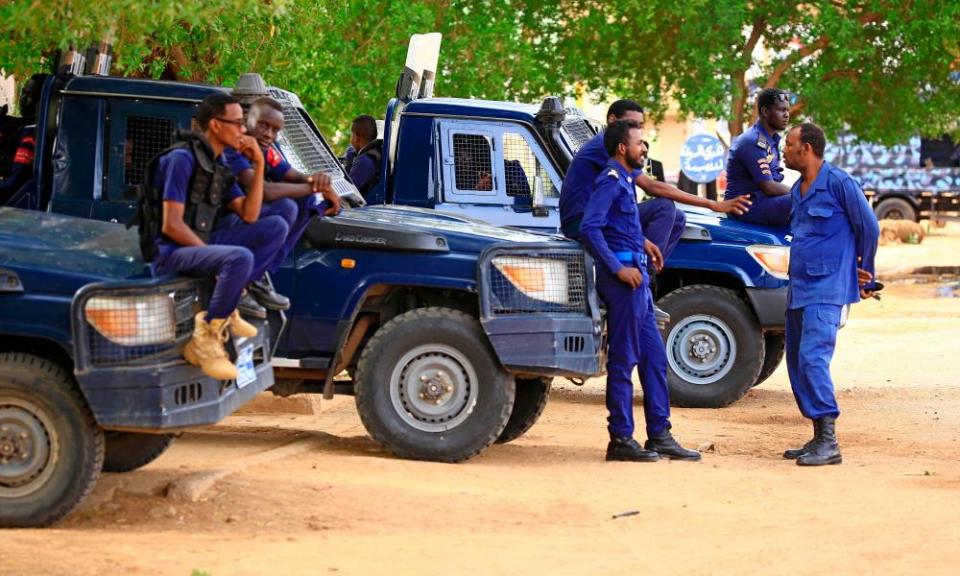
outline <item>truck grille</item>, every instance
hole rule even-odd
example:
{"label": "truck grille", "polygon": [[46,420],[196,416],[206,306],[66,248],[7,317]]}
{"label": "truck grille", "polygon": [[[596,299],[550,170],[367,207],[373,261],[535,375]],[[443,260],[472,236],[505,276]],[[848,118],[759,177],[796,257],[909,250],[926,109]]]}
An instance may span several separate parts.
{"label": "truck grille", "polygon": [[566,139],[574,154],[587,142],[594,137],[595,133],[586,119],[581,116],[569,116],[562,124],[561,130],[564,137]]}
{"label": "truck grille", "polygon": [[486,307],[491,316],[500,316],[545,313],[567,313],[588,314],[587,280],[585,255],[582,249],[571,248],[567,249],[545,249],[507,250],[499,251],[484,260],[483,289]]}
{"label": "truck grille", "polygon": [[[86,351],[83,362],[96,367],[135,364],[150,361],[159,361],[180,356],[183,348],[192,335],[195,315],[200,310],[203,287],[198,281],[181,280],[173,283],[134,289],[103,289],[89,290],[79,296],[75,304],[74,321],[80,328],[75,330],[80,350]],[[104,309],[95,310],[99,306]]]}

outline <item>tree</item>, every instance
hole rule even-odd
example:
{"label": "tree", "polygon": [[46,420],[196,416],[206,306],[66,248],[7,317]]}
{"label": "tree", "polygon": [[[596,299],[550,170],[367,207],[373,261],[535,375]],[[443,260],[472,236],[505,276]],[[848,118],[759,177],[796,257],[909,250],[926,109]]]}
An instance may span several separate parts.
{"label": "tree", "polygon": [[242,72],[262,73],[267,83],[296,92],[323,132],[343,140],[351,119],[360,113],[379,115],[393,93],[405,59],[409,35],[437,30],[444,33],[442,71],[437,80],[437,94],[498,99],[533,98],[563,88],[563,79],[550,71],[553,63],[537,56],[543,32],[559,25],[545,1],[523,2],[507,0],[413,0],[401,3],[384,0],[259,0],[252,3],[239,0],[194,0],[166,1],[106,0],[96,3],[65,1],[41,8],[38,2],[15,1],[0,7],[0,35],[11,49],[0,53],[0,67],[20,77],[49,68],[41,56],[71,43],[84,47],[105,38],[113,42],[116,55],[114,73],[231,85]]}
{"label": "tree", "polygon": [[[960,60],[960,3],[949,0],[922,0],[898,3],[879,0],[853,1],[838,0],[798,3],[781,0],[730,0],[722,3],[709,0],[623,0],[607,2],[576,2],[570,13],[583,15],[573,20],[564,42],[570,54],[582,54],[592,46],[599,46],[588,55],[568,64],[587,86],[602,93],[634,94],[657,114],[662,114],[668,101],[677,102],[681,114],[727,120],[734,137],[757,117],[751,96],[762,87],[780,87],[797,95],[793,114],[809,116],[833,133],[847,128],[865,140],[892,143],[917,132],[937,134],[956,129],[960,103],[960,83],[957,78]],[[619,27],[623,34],[610,33]]]}

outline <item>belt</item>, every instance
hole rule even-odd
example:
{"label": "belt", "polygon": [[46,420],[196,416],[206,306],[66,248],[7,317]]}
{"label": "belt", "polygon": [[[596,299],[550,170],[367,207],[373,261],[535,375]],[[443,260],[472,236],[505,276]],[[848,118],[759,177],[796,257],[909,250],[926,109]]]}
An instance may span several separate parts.
{"label": "belt", "polygon": [[615,251],[614,255],[622,264],[633,264],[635,263],[642,267],[647,266],[647,255],[643,252],[619,251]]}

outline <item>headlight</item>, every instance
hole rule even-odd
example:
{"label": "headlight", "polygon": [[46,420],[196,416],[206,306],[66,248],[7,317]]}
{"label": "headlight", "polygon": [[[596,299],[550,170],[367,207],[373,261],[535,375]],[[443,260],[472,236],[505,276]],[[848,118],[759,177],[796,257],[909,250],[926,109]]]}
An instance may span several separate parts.
{"label": "headlight", "polygon": [[772,276],[779,279],[785,280],[789,280],[789,247],[779,246],[757,245],[752,245],[746,248],[747,252],[757,261],[764,270]]}
{"label": "headlight", "polygon": [[146,296],[117,297],[95,296],[87,302],[84,310],[86,319],[99,333],[112,342],[127,346],[136,346],[160,344],[173,341],[176,333],[174,318],[173,299],[168,295],[150,295]]}
{"label": "headlight", "polygon": [[569,285],[566,262],[552,259],[509,256],[494,257],[492,264],[508,279],[514,287],[528,297],[535,299],[557,304],[569,304]]}

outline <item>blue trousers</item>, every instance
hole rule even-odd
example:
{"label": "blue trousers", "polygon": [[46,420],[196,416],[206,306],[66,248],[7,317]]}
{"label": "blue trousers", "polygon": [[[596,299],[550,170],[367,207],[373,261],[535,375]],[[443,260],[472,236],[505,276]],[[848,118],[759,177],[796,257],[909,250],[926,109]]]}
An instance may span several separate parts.
{"label": "blue trousers", "polygon": [[655,244],[660,250],[665,261],[676,247],[685,228],[686,218],[682,210],[678,209],[673,201],[665,198],[656,198],[642,201],[638,206],[639,217],[644,236]]}
{"label": "blue trousers", "polygon": [[[274,273],[292,252],[304,232],[312,217],[320,213],[320,209],[315,195],[311,194],[300,199],[282,198],[269,203],[264,202],[261,209],[260,218],[271,216],[279,216],[287,224],[288,230],[282,243],[277,252],[267,265],[266,271]],[[218,220],[218,229],[235,227],[244,224],[241,218],[234,213],[229,213]]]}
{"label": "blue trousers", "polygon": [[156,275],[175,273],[198,277],[215,277],[216,283],[208,309],[207,320],[227,318],[236,308],[241,298],[243,289],[252,281],[262,276],[271,259],[279,248],[288,231],[286,222],[280,216],[268,216],[253,223],[224,228],[219,225],[211,235],[211,244],[201,247],[181,247],[168,251],[162,251],[154,265]]}
{"label": "blue trousers", "polygon": [[[597,267],[597,289],[607,308],[608,339],[609,345],[607,368],[606,404],[609,412],[608,431],[612,437],[632,436],[634,432],[632,371],[638,369],[643,392],[644,414],[648,436],[657,435],[670,428],[669,392],[666,378],[667,362],[664,344],[656,325],[652,298],[648,289],[642,286],[634,290],[604,269]],[[644,270],[644,283],[648,279]]]}
{"label": "blue trousers", "polygon": [[734,216],[740,220],[761,225],[785,228],[789,227],[792,204],[791,195],[766,197],[761,191],[750,196],[753,203],[747,213],[739,216]]}
{"label": "blue trousers", "polygon": [[788,373],[795,399],[802,414],[807,418],[816,419],[823,417],[839,417],[839,412],[829,368],[835,347],[841,312],[841,306],[826,304],[815,304],[796,309],[788,309],[786,313],[786,358]]}

